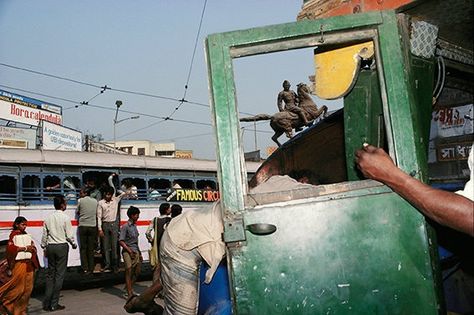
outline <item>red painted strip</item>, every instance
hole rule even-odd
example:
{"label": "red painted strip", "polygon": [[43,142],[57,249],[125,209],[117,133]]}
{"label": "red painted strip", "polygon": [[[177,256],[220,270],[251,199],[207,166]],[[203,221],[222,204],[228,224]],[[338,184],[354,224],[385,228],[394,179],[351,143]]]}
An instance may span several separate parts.
{"label": "red painted strip", "polygon": [[[151,220],[143,220],[141,221],[137,221],[136,224],[138,226],[148,226],[150,224]],[[126,224],[125,223],[128,221],[122,221],[121,220],[120,225]]]}
{"label": "red painted strip", "polygon": [[[44,221],[27,221],[27,226],[34,227],[42,227]],[[6,227],[10,227],[10,229],[13,225],[13,221],[0,221],[0,227],[4,228]]]}
{"label": "red painted strip", "polygon": [[[36,220],[38,221],[28,220],[27,225],[27,226],[32,227],[42,227],[44,221]],[[13,225],[13,221],[0,221],[0,228],[11,228]],[[141,221],[137,221],[136,225],[139,226],[148,226],[150,222],[150,220],[143,220]],[[77,220],[71,220],[71,225],[75,226],[79,225]],[[120,224],[121,225],[125,224],[128,221],[121,221]]]}

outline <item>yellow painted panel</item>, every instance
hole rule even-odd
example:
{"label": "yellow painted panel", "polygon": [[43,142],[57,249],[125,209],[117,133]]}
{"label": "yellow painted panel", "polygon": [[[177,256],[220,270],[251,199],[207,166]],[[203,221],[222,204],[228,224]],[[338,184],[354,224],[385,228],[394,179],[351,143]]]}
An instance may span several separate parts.
{"label": "yellow painted panel", "polygon": [[315,65],[315,74],[314,89],[315,93],[319,98],[326,99],[334,99],[342,97],[348,93],[354,85],[360,66],[361,59],[368,59],[373,57],[374,53],[373,41],[363,43],[323,52],[316,52],[314,57]]}

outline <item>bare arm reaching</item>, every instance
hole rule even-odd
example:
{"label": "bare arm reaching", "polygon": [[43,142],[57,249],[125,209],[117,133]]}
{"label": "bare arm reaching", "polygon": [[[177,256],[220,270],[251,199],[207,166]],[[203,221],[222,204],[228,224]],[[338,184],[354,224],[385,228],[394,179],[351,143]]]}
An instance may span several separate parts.
{"label": "bare arm reaching", "polygon": [[366,145],[361,149],[356,151],[355,155],[356,162],[365,177],[379,181],[387,185],[409,202],[425,215],[437,222],[441,224],[468,234],[474,237],[474,202],[466,197],[453,193],[433,188],[410,176],[397,167],[387,153],[383,150],[370,145]]}

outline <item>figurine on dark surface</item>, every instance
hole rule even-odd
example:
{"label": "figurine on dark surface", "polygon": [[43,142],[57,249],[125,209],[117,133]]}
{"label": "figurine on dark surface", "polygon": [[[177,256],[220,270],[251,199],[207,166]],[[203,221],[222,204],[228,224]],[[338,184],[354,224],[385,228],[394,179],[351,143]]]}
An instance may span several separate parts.
{"label": "figurine on dark surface", "polygon": [[277,101],[277,106],[280,112],[287,111],[295,113],[299,116],[302,121],[304,125],[308,125],[309,122],[305,115],[303,110],[298,106],[299,101],[298,96],[293,90],[290,90],[291,85],[289,81],[285,80],[282,85],[284,89],[278,94]]}
{"label": "figurine on dark surface", "polygon": [[[304,121],[299,115],[292,111],[284,111],[273,114],[275,115],[261,114],[255,115],[255,116],[240,118],[240,121],[248,122],[264,120],[270,120],[270,125],[275,133],[272,137],[272,139],[278,146],[282,146],[278,140],[278,138],[285,132],[288,138],[293,138],[293,129],[305,126],[312,122],[317,118],[322,115],[325,117],[327,110],[327,106],[323,106],[319,109],[311,97],[309,88],[306,84],[300,83],[297,87],[297,92],[298,108],[301,109],[302,114],[306,117]],[[284,89],[280,94],[285,91]]]}

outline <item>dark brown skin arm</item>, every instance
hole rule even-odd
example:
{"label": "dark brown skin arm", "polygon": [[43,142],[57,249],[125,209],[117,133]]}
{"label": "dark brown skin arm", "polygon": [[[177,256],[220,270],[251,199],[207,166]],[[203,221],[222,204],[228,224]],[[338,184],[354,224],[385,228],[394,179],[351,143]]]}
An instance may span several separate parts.
{"label": "dark brown skin arm", "polygon": [[370,145],[365,145],[362,149],[357,150],[355,154],[355,159],[358,167],[365,177],[379,181],[385,184],[409,202],[425,215],[438,223],[452,228],[474,237],[474,202],[463,196],[453,193],[433,188],[410,176],[397,167],[387,153],[383,150]]}

